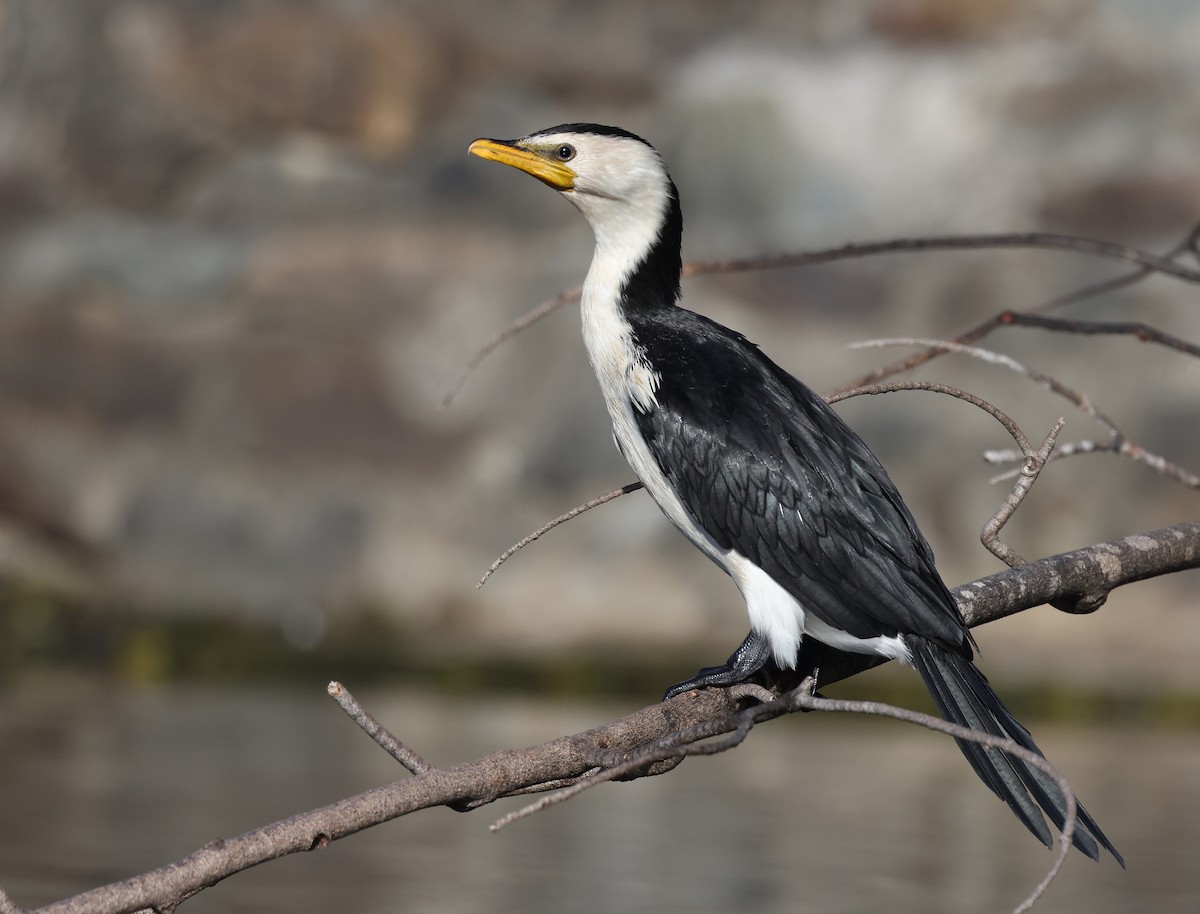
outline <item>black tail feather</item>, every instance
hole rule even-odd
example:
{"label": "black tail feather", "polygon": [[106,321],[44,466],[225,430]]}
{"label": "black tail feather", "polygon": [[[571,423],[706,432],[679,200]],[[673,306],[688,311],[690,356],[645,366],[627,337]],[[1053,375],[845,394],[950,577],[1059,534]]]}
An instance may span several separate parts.
{"label": "black tail feather", "polygon": [[[1043,755],[1025,728],[1015,719],[992,689],[983,675],[970,660],[925,639],[913,637],[905,639],[912,652],[914,662],[943,717],[949,722],[1012,740],[1028,750]],[[1065,820],[1065,802],[1055,781],[1039,769],[998,750],[965,740],[956,740],[977,775],[1004,802],[1035,836],[1047,846],[1052,845],[1052,836],[1043,817],[1043,811],[1060,830]],[[1074,846],[1092,859],[1098,859],[1097,841],[1124,867],[1124,859],[1080,803],[1077,807],[1077,821],[1074,837]]]}

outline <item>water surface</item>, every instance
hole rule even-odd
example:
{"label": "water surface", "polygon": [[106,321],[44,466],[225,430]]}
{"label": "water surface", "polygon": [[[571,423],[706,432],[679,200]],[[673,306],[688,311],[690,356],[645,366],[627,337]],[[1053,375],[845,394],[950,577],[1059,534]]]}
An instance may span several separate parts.
{"label": "water surface", "polygon": [[[665,777],[605,786],[493,835],[486,825],[518,803],[506,800],[469,814],[430,809],[335,843],[326,850],[277,861],[232,877],[184,904],[185,912],[410,912],[416,914],[635,912],[1000,912],[1011,909],[1041,877],[1052,858],[977,781],[950,740],[894,722],[807,714],[765,725],[733,754],[690,761]],[[23,905],[34,906],[178,859],[204,844],[394,779],[403,773],[359,732],[314,682],[307,688],[126,687],[27,683],[0,695],[0,883]],[[1190,731],[1034,726],[1039,743],[1072,779],[1088,806],[1126,856],[1129,870],[1074,855],[1038,910],[1053,912],[1200,912],[1200,737]],[[635,709],[633,705],[548,703],[526,698],[468,699],[378,690],[359,695],[375,714],[435,765],[472,759],[496,748],[526,746],[602,723]]]}

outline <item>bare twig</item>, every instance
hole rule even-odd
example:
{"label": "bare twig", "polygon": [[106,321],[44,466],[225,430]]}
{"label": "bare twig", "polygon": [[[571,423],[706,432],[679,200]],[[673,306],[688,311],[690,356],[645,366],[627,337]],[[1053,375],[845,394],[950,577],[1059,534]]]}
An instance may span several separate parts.
{"label": "bare twig", "polygon": [[340,682],[332,681],[327,686],[327,691],[352,720],[392,757],[414,775],[419,775],[429,770],[431,766],[398,739],[374,717],[364,709],[348,690]]}
{"label": "bare twig", "polygon": [[[1053,450],[1055,441],[1066,421],[1060,417],[1036,453],[1014,421],[987,401],[951,388],[946,391],[987,411],[1001,422],[1017,443],[1020,450],[1014,452],[1023,462],[1017,475],[1017,481],[997,511],[983,526],[980,537],[982,545],[1012,568],[1026,563],[1017,551],[999,538],[999,532],[1011,517],[1032,487]],[[966,354],[1023,374],[1055,389],[1062,387],[1055,379],[1034,372],[1008,356],[983,349],[945,341],[908,339],[866,341],[854,344],[852,349],[893,345],[914,345]],[[881,389],[908,389],[889,385],[874,385],[847,392],[844,396],[866,391],[874,392]],[[927,382],[912,382],[917,389],[932,389]],[[1093,406],[1090,415],[1100,416]],[[833,403],[841,396],[828,398]]]}
{"label": "bare twig", "polygon": [[845,389],[875,382],[911,370],[953,350],[944,343],[966,345],[977,342],[999,328],[1023,326],[1055,332],[1073,333],[1083,335],[1129,335],[1141,341],[1154,343],[1200,358],[1200,347],[1139,322],[1105,322],[1051,318],[1018,311],[1005,310],[946,341],[938,341],[939,345],[932,345],[898,361],[880,367],[846,384]]}
{"label": "bare twig", "polygon": [[[511,798],[524,795],[537,794],[568,787],[592,775],[601,768],[596,767],[575,777],[555,779],[537,784],[513,790],[505,794],[503,798]],[[470,808],[476,808],[485,803],[479,803]]]}
{"label": "bare twig", "polygon": [[439,404],[439,409],[444,410],[448,408],[474,371],[485,358],[511,338],[560,308],[579,299],[582,291],[580,286],[562,292],[521,316],[503,328],[476,350],[453,385]]}
{"label": "bare twig", "polygon": [[998,326],[1026,327],[1061,333],[1088,336],[1131,336],[1141,342],[1153,343],[1189,356],[1200,358],[1200,346],[1159,330],[1142,322],[1124,321],[1098,321],[1057,318],[1015,311],[1004,311],[998,317]]}
{"label": "bare twig", "polygon": [[[1106,450],[1143,464],[1158,472],[1192,488],[1200,488],[1200,477],[1160,455],[1144,448],[1128,437],[1110,416],[1100,410],[1088,396],[1064,384],[1052,376],[1039,372],[1004,354],[954,341],[947,341],[919,338],[892,338],[867,341],[851,344],[851,348],[866,348],[899,345],[924,347],[924,352],[946,352],[963,354],[1007,369],[1024,376],[1071,403],[1082,413],[1102,425],[1112,435],[1112,444]],[[1019,467],[1014,473],[1000,475],[994,480],[1003,480],[1023,471]],[[1014,453],[992,451],[989,459],[994,463],[998,453]],[[1028,459],[1026,450],[1015,457],[1020,460]],[[1083,453],[1078,447],[1070,453]]]}
{"label": "bare twig", "polygon": [[1014,914],[1022,914],[1034,906],[1061,870],[1070,851],[1077,821],[1077,800],[1072,787],[1064,775],[1043,757],[1008,739],[962,727],[931,716],[880,703],[829,699],[811,696],[803,702],[813,710],[841,711],[892,717],[1009,753],[1036,767],[1054,780],[1065,801],[1066,809],[1063,824],[1060,830],[1058,854],[1048,872],[1033,890],[1014,910]]}
{"label": "bare twig", "polygon": [[[998,328],[1008,326],[1027,326],[1054,331],[1082,333],[1129,334],[1143,341],[1154,342],[1194,355],[1194,345],[1141,324],[1079,321],[1064,321],[1052,318],[1038,318],[1037,314],[1134,284],[1154,274],[1156,270],[1150,266],[1143,267],[1118,277],[1072,291],[1043,302],[1024,311],[1006,310],[953,337],[953,342],[965,344],[979,341]],[[920,366],[945,353],[944,349],[927,348],[896,362],[880,367],[844,386],[848,388],[873,383]],[[1163,256],[1171,261],[1188,252],[1200,258],[1200,224],[1196,224],[1180,244]]]}
{"label": "bare twig", "polygon": [[476,585],[477,589],[482,587],[495,571],[514,554],[557,526],[591,509],[621,496],[643,488],[641,481],[630,483],[588,501],[553,519],[511,546],[495,559]]}
{"label": "bare twig", "polygon": [[[1115,283],[1127,285],[1153,273],[1162,273],[1191,283],[1200,283],[1200,272],[1178,265],[1172,258],[1195,247],[1199,226],[1188,236],[1188,240],[1165,257],[1125,246],[1092,239],[1048,233],[1012,233],[891,239],[877,242],[854,243],[820,250],[771,256],[686,262],[681,270],[684,277],[732,273],[813,265],[883,254],[941,250],[966,250],[996,248],[1016,248],[1062,250],[1138,264],[1140,269],[1136,273],[1062,297],[1038,307],[1055,306],[1106,291]],[[513,321],[475,351],[457,380],[442,400],[440,409],[448,407],[474,371],[490,353],[512,337],[556,310],[579,299],[582,290],[577,287],[564,291]],[[926,352],[874,372],[846,386],[857,387],[872,383],[922,364],[938,354]],[[981,338],[998,326],[1014,323],[1017,312],[1005,312],[956,338],[956,342],[969,343]]]}
{"label": "bare twig", "polygon": [[[1035,312],[1044,313],[1088,298],[1097,297],[1130,286],[1152,275],[1154,271],[1149,268],[1143,267],[1102,282],[1083,287],[1048,300],[1026,312]],[[1197,223],[1177,246],[1162,255],[1168,259],[1173,260],[1188,252],[1200,260],[1200,223]]]}
{"label": "bare twig", "polygon": [[846,399],[864,395],[877,395],[900,391],[926,391],[947,395],[971,404],[991,415],[1000,422],[1023,450],[1027,450],[1030,446],[1028,440],[1013,419],[993,404],[977,396],[959,388],[934,382],[911,380],[906,380],[882,384],[872,384],[834,393],[825,398],[831,405]]}
{"label": "bare twig", "polygon": [[810,265],[883,254],[944,250],[1015,249],[1044,249],[1065,251],[1103,258],[1134,263],[1143,269],[1168,275],[1192,283],[1200,283],[1200,271],[1181,266],[1172,259],[1127,246],[1095,239],[1044,232],[1027,232],[890,239],[876,242],[853,243],[818,251],[769,256],[691,262],[684,267],[684,276],[718,273],[733,273]]}
{"label": "bare twig", "polygon": [[[492,831],[497,831],[516,821],[561,803],[599,784],[627,777],[655,763],[700,754],[714,754],[731,749],[743,741],[751,728],[760,721],[788,713],[772,694],[770,701],[752,706],[738,713],[708,719],[666,734],[661,738],[630,752],[592,776],[563,789],[555,791],[500,818],[490,826]],[[709,743],[700,742],[726,734],[728,738]],[[806,680],[799,688],[811,687],[811,680]]]}
{"label": "bare twig", "polygon": [[1006,369],[1026,377],[1053,393],[1067,400],[1083,413],[1099,422],[1116,434],[1120,434],[1114,421],[1098,409],[1087,396],[1074,390],[1051,376],[1030,368],[1012,357],[994,351],[957,342],[923,338],[900,337],[851,343],[851,349],[878,348],[889,346],[913,346],[965,355]]}
{"label": "bare twig", "polygon": [[[1065,458],[1088,453],[1110,453],[1119,457],[1127,457],[1133,461],[1144,464],[1161,476],[1165,476],[1189,488],[1200,488],[1200,477],[1188,469],[1117,434],[1108,441],[1080,440],[1061,445],[1050,457],[1051,461],[1060,461]],[[990,463],[1008,463],[1021,458],[1012,451],[984,451],[984,459]],[[992,477],[991,482],[1004,482],[1020,472],[1020,467]]]}
{"label": "bare twig", "polygon": [[985,525],[981,534],[981,541],[988,550],[1011,566],[1023,564],[1024,560],[1016,551],[998,538],[999,531],[1015,511],[1032,486],[1053,447],[1055,438],[1065,421],[1061,419],[1038,451],[1034,452],[1027,438],[1012,418],[990,402],[958,388],[931,382],[911,380],[864,386],[832,395],[826,398],[830,404],[852,397],[865,394],[878,394],[904,390],[919,390],[945,394],[967,402],[990,414],[1006,429],[1016,442],[1025,461],[1020,477],[998,511]]}
{"label": "bare twig", "polygon": [[[989,413],[1006,428],[1025,453],[1032,453],[1027,439],[1013,420],[999,408],[981,398],[955,387],[928,382],[911,380],[895,382],[887,385],[872,385],[841,392],[825,398],[831,404],[857,396],[881,394],[903,390],[919,390],[945,394],[965,401]],[[642,482],[633,482],[592,499],[551,520],[504,551],[492,564],[477,584],[477,588],[483,586],[491,575],[514,554],[552,529],[588,510],[613,500],[623,495],[643,488]],[[1031,482],[1021,487],[1026,491]]]}
{"label": "bare twig", "polygon": [[[1120,456],[1128,456],[1143,462],[1162,475],[1170,477],[1190,488],[1200,489],[1200,476],[1163,458],[1137,448],[1125,439],[1106,442],[1098,442],[1086,439],[1078,441],[1059,444],[1049,460],[1053,461],[1077,455],[1109,453]],[[985,461],[997,464],[1021,460],[1021,454],[1012,450],[986,450],[983,455]],[[991,482],[1000,482],[1011,478],[1020,472],[1020,467],[992,477]]]}
{"label": "bare twig", "polygon": [[1065,419],[1060,417],[1051,429],[1040,448],[1035,452],[1027,450],[1022,454],[1023,460],[1017,480],[1009,494],[995,515],[987,521],[981,531],[980,538],[983,546],[1011,567],[1017,567],[1026,563],[1017,551],[999,539],[999,532],[1011,517],[1038,477],[1053,451],[1057,436],[1065,424]]}

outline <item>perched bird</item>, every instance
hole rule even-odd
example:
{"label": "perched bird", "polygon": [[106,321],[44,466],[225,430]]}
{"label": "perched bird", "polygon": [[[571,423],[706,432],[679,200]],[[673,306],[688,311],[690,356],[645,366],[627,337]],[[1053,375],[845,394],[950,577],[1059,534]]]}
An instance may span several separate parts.
{"label": "perched bird", "polygon": [[[584,214],[594,231],[596,249],[581,293],[582,329],[589,358],[608,408],[617,446],[664,514],[696,547],[730,575],[746,601],[752,631],[723,666],[709,668],[668,690],[667,698],[690,688],[745,682],[771,659],[782,669],[795,668],[802,639],[812,638],[833,649],[892,658],[917,669],[946,720],[1008,738],[1040,754],[1026,729],[1014,718],[974,664],[970,630],[937,570],[930,547],[881,463],[824,399],[775,364],[741,334],[679,306],[682,220],[678,193],[658,152],[643,139],[622,129],[592,124],[569,124],[542,130],[516,140],[477,139],[469,153],[520,169],[558,191]],[[1042,811],[1061,828],[1066,806],[1056,784],[1036,767],[974,742],[958,743],[979,777],[1046,846],[1052,842]],[[1082,807],[1073,843],[1095,860],[1098,841],[1123,864],[1122,857]]]}

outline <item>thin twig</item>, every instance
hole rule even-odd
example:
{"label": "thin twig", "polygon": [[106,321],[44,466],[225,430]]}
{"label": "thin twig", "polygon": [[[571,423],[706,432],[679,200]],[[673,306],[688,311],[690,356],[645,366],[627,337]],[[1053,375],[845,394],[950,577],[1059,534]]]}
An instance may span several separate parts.
{"label": "thin twig", "polygon": [[[1033,315],[1131,285],[1157,272],[1152,266],[1144,266],[1132,272],[1100,283],[1083,287],[1048,300],[1023,311],[1006,310],[962,332],[953,338],[955,343],[969,344],[984,338],[999,327],[1028,325],[1050,330],[1066,330],[1063,326],[1034,323],[1039,319]],[[846,384],[845,388],[862,386],[914,369],[944,354],[945,350],[929,348],[898,361],[878,368]],[[1123,325],[1098,322],[1077,321],[1069,323],[1109,328],[1086,331],[1075,329],[1069,332],[1128,333],[1144,341],[1155,342],[1189,352],[1191,344],[1155,330],[1134,324]],[[1200,258],[1200,224],[1196,224],[1180,244],[1164,255],[1165,259],[1172,260],[1188,252]]]}
{"label": "thin twig", "polygon": [[990,350],[957,342],[915,337],[897,337],[856,342],[850,345],[851,349],[879,348],[891,346],[916,346],[964,355],[999,366],[1026,377],[1053,393],[1067,400],[1083,413],[1099,422],[1116,435],[1121,434],[1114,421],[1100,410],[1087,396],[1069,387],[1051,376],[1030,368],[1012,357]]}
{"label": "thin twig", "polygon": [[[892,338],[853,343],[850,348],[866,348],[898,345],[924,347],[924,351],[934,351],[964,354],[1002,367],[1024,376],[1071,403],[1082,413],[1100,423],[1112,435],[1112,445],[1106,450],[1146,465],[1160,474],[1169,476],[1192,488],[1200,488],[1200,477],[1136,443],[1125,434],[1112,418],[1098,408],[1088,396],[1070,387],[1053,377],[1037,371],[1006,355],[978,347],[966,345],[959,342],[919,338]],[[1011,474],[995,479],[1010,478]],[[1018,459],[1025,459],[1024,451]]]}
{"label": "thin twig", "polygon": [[[1050,460],[1055,461],[1068,457],[1085,454],[1111,454],[1130,457],[1144,463],[1161,474],[1172,478],[1190,488],[1200,489],[1200,476],[1164,459],[1143,450],[1131,448],[1127,439],[1100,443],[1087,439],[1058,445]],[[1015,450],[988,450],[983,453],[985,461],[996,464],[1009,463],[1022,458]],[[990,481],[994,483],[1008,480],[1020,472],[1019,467],[993,477]]]}
{"label": "thin twig", "polygon": [[1053,451],[1057,436],[1065,424],[1065,419],[1060,417],[1049,432],[1038,451],[1034,452],[1027,450],[1022,454],[1023,462],[1016,482],[999,509],[985,524],[980,533],[981,542],[987,549],[1011,567],[1018,567],[1027,563],[1023,557],[1010,546],[999,539],[999,532],[1012,516],[1032,487]]}
{"label": "thin twig", "polygon": [[[831,404],[857,396],[881,394],[902,390],[921,390],[946,394],[968,402],[989,413],[1006,428],[1020,446],[1029,451],[1029,442],[1014,421],[1005,413],[991,403],[958,388],[923,381],[901,381],[886,385],[871,385],[837,393],[825,398]],[[476,585],[480,589],[495,571],[514,554],[552,529],[595,507],[642,488],[642,482],[633,482],[592,499],[551,520],[504,551],[492,564]],[[876,345],[873,341],[857,345]]]}
{"label": "thin twig", "polygon": [[[1053,449],[1055,440],[1066,420],[1060,418],[1036,453],[1027,438],[1012,418],[986,400],[957,388],[924,381],[901,381],[888,384],[869,385],[827,397],[830,404],[856,395],[885,393],[901,390],[920,390],[941,393],[963,400],[987,412],[1003,425],[1016,442],[1024,462],[1017,481],[997,511],[985,524],[981,532],[981,543],[991,552],[1011,567],[1023,565],[1025,561],[1015,549],[999,539],[998,534],[1028,493]],[[928,343],[931,347],[944,345],[982,357],[1004,364],[1011,362],[1019,368],[1024,368],[1006,356],[955,344],[945,344],[940,341],[915,341],[916,346]],[[859,346],[888,345],[890,341],[869,341]]]}
{"label": "thin twig", "polygon": [[734,273],[818,264],[882,254],[942,250],[969,250],[1001,248],[1058,250],[1135,263],[1144,269],[1168,275],[1192,283],[1200,283],[1200,271],[1181,266],[1171,259],[1123,245],[1096,239],[1042,232],[1029,232],[908,238],[856,243],[815,251],[778,255],[689,262],[683,270],[685,276],[719,273]]}
{"label": "thin twig", "polygon": [[511,338],[560,308],[579,299],[583,290],[580,286],[562,292],[522,315],[503,328],[476,350],[460,374],[439,405],[439,410],[446,410],[451,404],[472,374],[485,358]]}
{"label": "thin twig", "polygon": [[[965,401],[987,412],[1003,425],[1018,445],[1019,450],[987,450],[983,459],[991,463],[1020,459],[1023,465],[991,478],[993,484],[1015,478],[1017,483],[998,511],[983,528],[981,539],[986,548],[1011,567],[1024,563],[1024,558],[996,536],[1023,499],[1047,462],[1078,453],[1109,452],[1135,460],[1191,488],[1200,489],[1200,477],[1129,439],[1121,429],[1085,395],[1005,354],[959,342],[921,338],[890,338],[862,341],[851,344],[852,349],[905,345],[925,347],[925,352],[949,352],[962,354],[1000,366],[1022,375],[1072,403],[1081,412],[1103,425],[1112,435],[1112,443],[1078,442],[1053,450],[1055,439],[1065,420],[1061,419],[1037,453],[1033,452],[1029,441],[1011,417],[989,402],[960,388],[923,381],[901,381],[888,384],[870,384],[834,392],[824,398],[831,404],[862,395],[874,395],[904,390],[920,390],[945,394]],[[586,511],[644,487],[641,482],[633,482],[592,499],[553,519],[507,549],[495,560],[476,585],[480,589],[491,575],[514,554],[552,529]],[[1044,450],[1046,455],[1031,463]]]}
{"label": "thin twig", "polygon": [[1022,326],[1054,332],[1088,336],[1131,336],[1142,342],[1150,342],[1200,359],[1200,346],[1170,334],[1165,333],[1143,322],[1127,321],[1096,321],[1059,318],[1013,311],[1005,311],[998,316],[998,325],[1003,326]]}
{"label": "thin twig", "polygon": [[[1048,300],[1026,311],[1027,315],[1033,312],[1042,313],[1089,298],[1096,297],[1130,286],[1152,275],[1154,271],[1149,268],[1143,267],[1122,275],[1069,292]],[[1200,259],[1200,223],[1197,223],[1178,245],[1163,255],[1167,259],[1173,260],[1188,252]]]}
{"label": "thin twig", "polygon": [[1116,454],[1130,458],[1149,467],[1162,475],[1169,476],[1190,487],[1200,489],[1200,477],[1193,473],[1155,453],[1147,450],[1123,435],[1114,436],[1113,449]]}
{"label": "thin twig", "polygon": [[863,702],[802,695],[798,697],[801,710],[815,710],[838,711],[885,716],[916,724],[1010,754],[1041,770],[1056,783],[1066,805],[1065,815],[1059,833],[1059,847],[1057,856],[1047,873],[1035,888],[1014,910],[1013,914],[1023,914],[1033,907],[1060,872],[1070,851],[1077,822],[1077,801],[1073,788],[1065,776],[1042,756],[1009,739],[962,727],[932,716],[876,702]]}
{"label": "thin twig", "polygon": [[538,794],[571,786],[593,775],[598,769],[590,769],[589,771],[575,777],[557,779],[518,789],[504,794],[503,798],[509,798],[523,795]]}
{"label": "thin twig", "polygon": [[911,380],[904,380],[883,384],[873,384],[837,392],[825,398],[831,404],[858,396],[884,394],[899,391],[926,391],[947,395],[971,404],[993,416],[1009,433],[1023,451],[1028,450],[1030,446],[1028,440],[1013,419],[993,404],[977,396],[959,388],[934,382]]}
{"label": "thin twig", "polygon": [[[1163,273],[1188,282],[1200,283],[1200,272],[1180,266],[1171,259],[1185,251],[1194,249],[1200,230],[1198,225],[1185,243],[1164,257],[1125,246],[1097,240],[1049,233],[1014,233],[891,239],[877,242],[853,243],[821,250],[760,257],[686,262],[681,269],[683,277],[744,272],[820,264],[875,255],[920,251],[1001,248],[1022,248],[1062,250],[1139,264],[1136,278],[1120,277],[1121,284],[1129,284],[1152,273]],[[440,408],[447,409],[478,365],[492,352],[509,339],[556,310],[579,299],[582,290],[578,287],[564,291],[514,320],[475,351],[457,380],[441,401]],[[914,355],[898,366],[888,366],[847,386],[862,386],[911,368],[938,355],[927,353]],[[1003,323],[998,316],[956,338],[958,342],[973,342]],[[1107,290],[1107,284],[1078,291],[1072,301]],[[1063,301],[1053,300],[1037,307],[1055,306],[1069,299],[1063,296]]]}
{"label": "thin twig", "polygon": [[340,682],[332,681],[327,685],[327,692],[359,727],[390,755],[410,772],[415,775],[420,775],[431,769],[430,765],[397,738],[375,718],[363,708],[353,696]]}
{"label": "thin twig", "polygon": [[931,346],[895,362],[879,367],[844,385],[842,390],[872,383],[919,367],[953,350],[946,343],[965,345],[977,342],[999,328],[1022,326],[1054,332],[1073,333],[1083,335],[1126,335],[1134,337],[1140,341],[1154,343],[1193,356],[1200,357],[1200,347],[1140,322],[1107,322],[1051,318],[1019,311],[1005,310],[945,341],[939,341],[939,346]]}
{"label": "thin twig", "polygon": [[482,587],[495,571],[514,554],[557,526],[591,509],[621,496],[643,488],[643,484],[639,481],[630,483],[588,501],[553,519],[511,546],[498,556],[477,583],[477,589]]}

